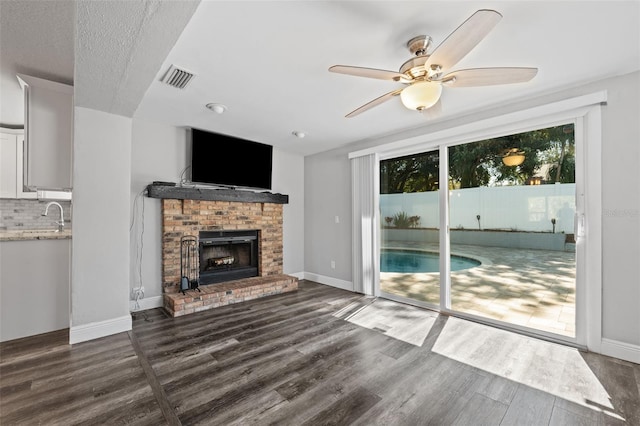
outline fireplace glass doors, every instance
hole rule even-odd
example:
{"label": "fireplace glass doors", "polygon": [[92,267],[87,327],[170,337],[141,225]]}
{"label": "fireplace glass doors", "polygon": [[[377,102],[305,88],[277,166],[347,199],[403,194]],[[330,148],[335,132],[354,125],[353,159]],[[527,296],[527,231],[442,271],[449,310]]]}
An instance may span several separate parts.
{"label": "fireplace glass doors", "polygon": [[200,284],[204,285],[251,277],[258,276],[258,230],[242,230],[240,231],[200,231],[199,237]]}

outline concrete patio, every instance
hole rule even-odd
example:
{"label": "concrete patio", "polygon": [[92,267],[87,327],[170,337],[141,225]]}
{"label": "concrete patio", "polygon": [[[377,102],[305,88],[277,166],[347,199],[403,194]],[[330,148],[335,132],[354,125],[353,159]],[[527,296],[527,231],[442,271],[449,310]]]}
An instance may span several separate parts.
{"label": "concrete patio", "polygon": [[[483,263],[479,266],[451,273],[451,304],[453,310],[571,337],[575,337],[575,252],[521,249],[451,244],[451,254],[475,258]],[[439,301],[439,273],[397,273],[381,272],[380,282],[381,290],[391,294],[437,305]],[[394,241],[387,241],[383,248],[413,249],[438,252],[438,244]]]}

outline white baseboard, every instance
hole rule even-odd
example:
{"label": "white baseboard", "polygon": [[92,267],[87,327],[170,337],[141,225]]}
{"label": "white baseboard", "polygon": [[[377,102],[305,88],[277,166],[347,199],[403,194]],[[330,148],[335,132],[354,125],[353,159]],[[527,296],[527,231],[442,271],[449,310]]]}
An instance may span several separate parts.
{"label": "white baseboard", "polygon": [[317,282],[323,284],[350,291],[354,291],[352,282],[316,274],[305,272],[304,275],[304,279]]}
{"label": "white baseboard", "polygon": [[134,300],[130,301],[130,311],[133,312],[140,311],[157,308],[163,306],[163,296],[155,296],[143,298],[138,300],[139,307],[137,308]]}
{"label": "white baseboard", "polygon": [[288,275],[298,278],[300,280],[304,279],[305,272],[297,272],[295,273],[285,273]]}
{"label": "white baseboard", "polygon": [[604,338],[603,337],[601,347],[601,354],[632,362],[640,364],[640,346],[618,341]]}
{"label": "white baseboard", "polygon": [[130,331],[132,328],[132,319],[130,315],[126,315],[121,317],[77,326],[71,326],[69,333],[69,343],[74,344],[107,336],[123,332]]}

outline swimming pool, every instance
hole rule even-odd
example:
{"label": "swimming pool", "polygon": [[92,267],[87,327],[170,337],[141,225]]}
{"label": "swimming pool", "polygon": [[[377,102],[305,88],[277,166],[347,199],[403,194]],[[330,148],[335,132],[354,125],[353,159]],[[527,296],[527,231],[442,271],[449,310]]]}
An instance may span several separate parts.
{"label": "swimming pool", "polygon": [[[419,273],[430,272],[439,272],[439,254],[434,252],[430,252],[414,250],[403,250],[385,249],[381,251],[381,257],[380,268],[381,272]],[[461,256],[451,255],[451,271],[457,271],[478,266],[482,263],[474,259]]]}

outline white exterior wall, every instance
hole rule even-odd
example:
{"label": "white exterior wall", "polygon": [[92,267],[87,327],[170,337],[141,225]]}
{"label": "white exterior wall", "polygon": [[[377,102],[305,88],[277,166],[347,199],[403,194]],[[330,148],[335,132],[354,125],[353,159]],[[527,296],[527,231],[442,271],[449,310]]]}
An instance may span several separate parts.
{"label": "white exterior wall", "polygon": [[[570,234],[574,233],[575,197],[575,184],[556,184],[552,185],[484,187],[450,190],[450,221],[452,229],[479,229],[477,215],[481,215],[480,224],[481,229],[499,229],[540,232],[549,232],[553,230],[551,219],[556,218],[555,231]],[[395,194],[381,194],[380,199],[381,218],[392,217],[402,211],[409,216],[420,216],[420,227],[434,228],[438,226],[439,205],[437,191],[431,192]]]}

